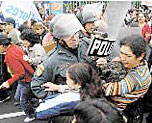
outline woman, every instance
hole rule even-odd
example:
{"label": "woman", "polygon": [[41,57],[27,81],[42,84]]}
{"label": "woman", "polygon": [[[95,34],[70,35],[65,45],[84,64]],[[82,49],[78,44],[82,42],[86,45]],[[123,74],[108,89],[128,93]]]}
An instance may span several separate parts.
{"label": "woman", "polygon": [[[77,103],[80,99],[80,95],[82,100],[89,98],[101,97],[102,93],[102,92],[99,80],[100,82],[100,80],[97,75],[97,74],[93,68],[90,65],[82,63],[76,63],[78,64],[74,64],[69,67],[67,72],[66,73],[66,82],[69,89],[66,93],[59,94],[53,95],[43,100],[43,101],[39,106],[36,111],[37,117],[39,119],[46,119],[50,117],[57,116],[58,116],[65,113],[72,113]],[[43,84],[42,87],[44,87],[45,91],[49,91],[53,87],[53,83],[51,84],[47,84],[50,82]],[[60,88],[59,90],[61,90]]]}
{"label": "woman", "polygon": [[[103,93],[101,87],[105,82],[99,78],[99,77],[93,67],[87,64],[82,63],[78,63],[78,64],[73,65],[69,68],[67,73],[68,77],[75,81],[76,82],[78,82],[80,86],[80,94],[81,100],[75,108],[74,112],[74,116],[75,116],[72,122],[73,123],[87,123],[85,122],[92,123],[102,123],[100,122],[109,123],[115,123],[120,122],[118,123],[123,123],[124,121],[121,114],[108,102],[106,98],[104,98]],[[72,84],[68,83],[67,83],[68,85],[72,87]]]}
{"label": "woman", "polygon": [[138,16],[138,24],[139,26],[142,30],[142,36],[144,37],[145,41],[150,41],[151,35],[151,29],[147,22],[146,15],[145,13],[139,13]]}
{"label": "woman", "polygon": [[[148,42],[149,42],[151,38],[151,29],[149,25],[148,24],[147,17],[145,13],[141,12],[139,12],[137,16],[137,22],[138,24],[136,25],[142,29],[142,35],[147,43]],[[133,23],[131,27],[133,27],[134,24]]]}
{"label": "woman", "polygon": [[101,85],[105,82],[101,80],[100,79],[95,70],[90,65],[83,63],[77,63],[79,64],[72,65],[68,70],[67,74],[73,81],[77,82],[81,85],[80,92],[81,100],[83,100],[93,98],[99,98],[103,97],[103,93],[101,89]]}
{"label": "woman", "polygon": [[[128,123],[141,123],[142,121],[142,117],[143,113],[142,108],[143,108],[147,108],[145,106],[146,102],[144,105],[144,107],[143,106],[139,104],[139,106],[138,108],[136,102],[144,97],[144,96],[147,92],[150,86],[151,82],[151,77],[147,62],[145,59],[146,53],[146,44],[143,37],[139,35],[129,35],[121,40],[120,43],[120,59],[119,59],[122,64],[127,71],[127,74],[123,80],[106,83],[103,87],[105,94],[105,95],[110,97],[111,99],[111,101],[119,111],[123,111],[128,119]],[[128,109],[128,107],[133,107]],[[133,106],[128,106],[131,105]]]}
{"label": "woman", "polygon": [[[36,110],[36,115],[38,119],[45,119],[50,118],[53,123],[61,123],[61,121],[62,119],[62,122],[69,123],[71,119],[71,117],[64,119],[64,122],[61,116],[62,115],[66,116],[66,117],[70,115],[73,116],[73,112],[75,107],[80,100],[87,100],[91,102],[92,102],[93,99],[97,99],[100,102],[102,106],[100,107],[104,107],[104,105],[107,104],[111,111],[117,112],[115,116],[120,118],[121,119],[120,115],[114,107],[104,98],[102,93],[101,86],[103,83],[104,82],[100,80],[95,71],[90,65],[83,63],[76,63],[78,64],[71,65],[66,73],[66,82],[68,86],[70,91],[65,93],[54,95],[47,98],[43,100],[43,101],[38,107]],[[51,86],[47,88],[46,89],[45,83],[43,86],[47,92],[47,90],[52,87]],[[58,117],[52,118],[55,116],[60,116]],[[104,103],[105,103],[103,106],[102,104]]]}
{"label": "woman", "polygon": [[[79,82],[74,79],[73,79],[70,77],[71,73],[70,71],[67,72],[66,73],[66,82],[68,86],[69,90],[68,92],[60,94],[56,94],[49,97],[43,100],[41,104],[37,107],[36,112],[36,117],[39,119],[47,119],[51,118],[51,121],[54,123],[58,123],[59,121],[64,120],[62,119],[66,117],[60,117],[62,116],[60,115],[65,115],[69,114],[72,115],[73,113],[74,108],[79,100],[80,100],[80,97],[79,90],[81,86]],[[43,88],[44,86],[45,91],[49,91],[49,90],[53,85],[53,84],[49,86],[48,85],[49,82],[42,85]],[[70,118],[65,118],[67,119],[64,119],[65,123],[67,123]],[[61,116],[59,117],[53,118],[51,117],[55,117],[53,116]],[[71,65],[71,69],[73,68]],[[75,75],[77,76],[76,73]],[[70,70],[70,68],[68,69]],[[84,70],[84,67],[83,68]]]}
{"label": "woman", "polygon": [[44,49],[40,43],[40,39],[37,33],[36,33],[30,29],[27,29],[23,31],[20,36],[23,41],[24,45],[28,48],[28,52],[27,55],[24,55],[23,59],[29,63],[34,66],[35,69],[37,66],[38,65],[42,62],[42,58],[46,56],[46,53]]}

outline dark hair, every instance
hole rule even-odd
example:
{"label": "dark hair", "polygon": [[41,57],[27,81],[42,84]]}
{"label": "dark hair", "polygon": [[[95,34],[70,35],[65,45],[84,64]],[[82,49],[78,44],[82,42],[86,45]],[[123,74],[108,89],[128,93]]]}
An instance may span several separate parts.
{"label": "dark hair", "polygon": [[23,24],[19,26],[18,30],[22,33],[22,31],[26,29],[31,29],[29,27]]}
{"label": "dark hair", "polygon": [[31,23],[31,27],[32,26],[36,23],[37,23],[37,21],[33,19],[30,19]]}
{"label": "dark hair", "polygon": [[144,38],[140,35],[130,35],[126,37],[120,41],[120,47],[123,45],[129,46],[134,55],[136,55],[137,58],[141,56],[141,55],[143,52],[146,56],[146,41],[145,43]]}
{"label": "dark hair", "polygon": [[103,96],[103,93],[101,88],[102,84],[103,81],[101,80],[100,79],[96,72],[93,68],[93,67],[87,64],[83,63],[78,63],[76,64],[75,64],[69,67],[68,72],[69,76],[74,82],[78,82],[81,85],[80,92],[81,99],[84,100],[84,99],[89,97],[90,98],[99,98]]}
{"label": "dark hair", "polygon": [[3,34],[1,32],[0,37],[0,45],[3,45],[8,46],[11,42],[11,38],[9,38]]}
{"label": "dark hair", "polygon": [[23,40],[28,40],[30,42],[31,46],[31,48],[34,44],[39,43],[40,43],[40,38],[38,34],[32,30],[30,29],[26,29],[21,33],[20,38]]}
{"label": "dark hair", "polygon": [[75,106],[74,114],[76,118],[77,122],[78,123],[124,123],[124,121],[121,114],[120,114],[118,110],[113,107],[107,100],[103,99],[89,99],[91,100],[80,101],[76,107]]}

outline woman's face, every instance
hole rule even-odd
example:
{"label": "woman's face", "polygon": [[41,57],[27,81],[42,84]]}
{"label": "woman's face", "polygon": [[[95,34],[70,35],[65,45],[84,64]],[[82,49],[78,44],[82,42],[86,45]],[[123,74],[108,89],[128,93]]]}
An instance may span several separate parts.
{"label": "woman's face", "polygon": [[146,19],[145,18],[144,14],[140,13],[138,16],[138,22],[140,23],[145,22]]}
{"label": "woman's face", "polygon": [[3,46],[5,45],[0,45],[0,53],[4,53],[6,50],[7,49]]}
{"label": "woman's face", "polygon": [[120,49],[120,59],[125,68],[126,68],[130,69],[135,67],[140,64],[140,63],[143,58],[142,56],[137,58],[135,54],[134,55],[129,46],[122,45],[122,47]]}
{"label": "woman's face", "polygon": [[70,89],[71,90],[77,90],[80,86],[77,82],[75,85],[74,81],[70,78],[68,71],[66,74],[66,82]]}
{"label": "woman's face", "polygon": [[32,29],[39,35],[41,35],[43,32],[43,28],[41,27],[39,27],[35,29]]}

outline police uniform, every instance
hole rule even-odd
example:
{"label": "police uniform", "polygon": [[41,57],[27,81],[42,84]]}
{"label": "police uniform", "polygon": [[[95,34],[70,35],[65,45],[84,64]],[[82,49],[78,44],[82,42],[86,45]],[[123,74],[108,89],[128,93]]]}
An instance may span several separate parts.
{"label": "police uniform", "polygon": [[49,58],[45,60],[42,65],[44,66],[43,74],[38,77],[35,72],[35,74],[32,80],[31,85],[33,91],[35,95],[39,98],[43,98],[50,95],[55,94],[52,92],[46,92],[45,93],[44,88],[41,87],[41,85],[47,82],[51,82],[60,85],[65,85],[66,79],[66,72],[68,68],[71,64],[73,64],[81,62],[85,62],[89,61],[87,60],[92,61],[86,57],[88,56],[82,56],[82,54],[81,54],[84,47],[85,46],[80,46],[78,49],[78,56],[75,55],[66,49],[59,45],[58,46],[52,53]]}
{"label": "police uniform", "polygon": [[[83,59],[87,59],[87,55],[81,55],[82,51],[85,52],[86,52],[85,47],[80,43],[76,54],[75,54],[71,52],[66,48],[58,43],[56,48],[54,48],[54,50],[49,53],[49,56],[47,56],[41,66],[39,66],[39,70],[36,71],[32,80],[31,84],[31,88],[34,94],[39,98],[44,98],[55,93],[51,91],[49,92],[44,91],[45,88],[41,87],[41,85],[47,82],[51,82],[55,84],[61,85],[65,85],[66,83],[66,72],[69,66],[72,64],[80,62],[87,62]],[[66,35],[72,36],[77,32],[83,28],[79,21],[78,20],[74,15],[70,14],[63,14],[53,17],[55,18],[51,20],[51,25],[53,33],[53,36],[58,39],[64,40],[64,37],[68,36]]]}

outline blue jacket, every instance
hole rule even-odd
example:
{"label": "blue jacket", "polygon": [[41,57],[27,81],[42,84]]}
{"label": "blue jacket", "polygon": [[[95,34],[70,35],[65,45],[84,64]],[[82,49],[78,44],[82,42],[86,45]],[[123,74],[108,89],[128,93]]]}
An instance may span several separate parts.
{"label": "blue jacket", "polygon": [[36,117],[39,119],[45,119],[55,116],[57,116],[68,113],[69,115],[69,113],[73,113],[75,107],[80,99],[80,95],[78,91],[72,91],[74,92],[70,92],[61,94],[56,94],[49,97],[43,100],[43,102],[37,107],[36,112]]}

